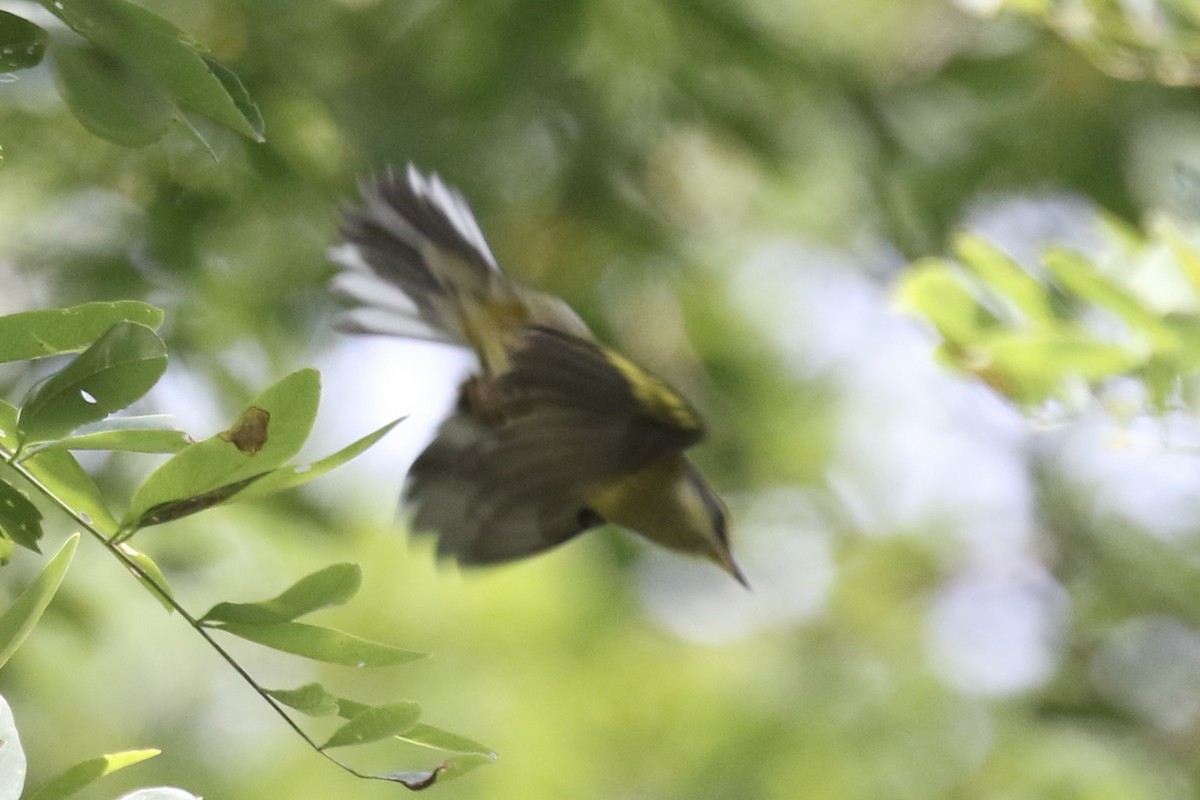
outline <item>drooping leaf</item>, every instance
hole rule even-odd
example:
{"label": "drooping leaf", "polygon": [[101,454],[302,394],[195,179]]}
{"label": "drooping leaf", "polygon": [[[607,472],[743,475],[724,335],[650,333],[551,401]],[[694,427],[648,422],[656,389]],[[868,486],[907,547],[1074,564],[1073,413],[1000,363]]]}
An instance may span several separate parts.
{"label": "drooping leaf", "polygon": [[7,72],[34,67],[41,62],[49,36],[47,32],[39,26],[23,18],[6,11],[0,11],[0,72]]}
{"label": "drooping leaf", "polygon": [[[256,436],[261,437],[261,446],[254,453],[244,452],[233,439],[241,421],[228,431],[187,447],[157,469],[135,493],[122,523],[126,529],[138,527],[152,509],[198,497],[252,478],[257,479],[277,468],[297,453],[310,433],[317,409],[320,391],[319,375],[315,370],[305,369],[289,375],[253,399],[248,408],[263,411],[267,416],[258,415],[259,420],[267,420]],[[238,493],[234,492],[217,501],[222,502]]]}
{"label": "drooping leaf", "polygon": [[357,667],[389,667],[424,658],[427,654],[369,641],[337,630],[295,622],[286,622],[272,625],[257,625],[237,623],[221,623],[211,627],[270,648],[319,661]]}
{"label": "drooping leaf", "polygon": [[321,749],[363,744],[403,734],[412,728],[418,721],[422,712],[418,703],[407,701],[400,701],[379,706],[369,707],[338,728],[321,747]]}
{"label": "drooping leaf", "polygon": [[32,630],[56,592],[66,572],[81,536],[77,533],[69,538],[34,581],[24,590],[0,617],[0,668],[9,660]]}
{"label": "drooping leaf", "polygon": [[5,481],[0,481],[0,533],[17,544],[39,553],[38,541],[42,537],[41,514],[26,495]]}
{"label": "drooping leaf", "polygon": [[189,36],[167,20],[126,0],[42,0],[42,4],[78,33],[109,54],[120,57],[149,77],[178,104],[204,115],[219,125],[257,141],[264,140],[226,88],[220,77],[212,71],[199,53],[199,45]]}
{"label": "drooping leaf", "polygon": [[98,779],[124,768],[144,761],[159,755],[161,751],[154,749],[145,749],[109,754],[81,762],[69,768],[50,780],[26,799],[29,800],[63,800],[75,794]]}
{"label": "drooping leaf", "polygon": [[284,467],[271,473],[237,496],[238,502],[260,498],[307,483],[343,465],[371,447],[404,419],[400,418],[391,422],[333,454],[308,465]]}
{"label": "drooping leaf", "polygon": [[339,707],[337,698],[330,694],[318,683],[310,683],[295,689],[266,690],[266,693],[283,704],[309,716],[324,716],[338,713]]}
{"label": "drooping leaf", "polygon": [[344,604],[357,592],[361,584],[361,569],[357,564],[343,563],[332,565],[304,577],[273,599],[254,603],[218,603],[201,618],[205,622],[230,622],[248,624],[270,624],[291,621],[299,617],[323,608]]}
{"label": "drooping leaf", "polygon": [[167,355],[165,346],[152,329],[137,323],[119,322],[111,328],[85,351],[77,356],[63,369],[36,387],[21,407],[17,423],[25,442],[36,442],[57,438],[86,423],[96,421],[142,397],[158,380],[166,369]]}
{"label": "drooping leaf", "polygon": [[156,330],[163,320],[163,313],[160,309],[138,301],[119,301],[115,302],[95,302],[66,308],[29,311],[0,317],[0,362],[19,361],[81,351],[99,338],[114,325],[121,321],[135,322]]}
{"label": "drooping leaf", "polygon": [[26,777],[27,764],[12,710],[5,698],[0,695],[0,800],[20,800]]}
{"label": "drooping leaf", "polygon": [[90,132],[114,143],[129,147],[141,147],[158,141],[168,130],[179,113],[169,94],[149,75],[121,56],[95,46],[85,41],[56,40],[51,49],[54,72],[62,97],[73,114]]}

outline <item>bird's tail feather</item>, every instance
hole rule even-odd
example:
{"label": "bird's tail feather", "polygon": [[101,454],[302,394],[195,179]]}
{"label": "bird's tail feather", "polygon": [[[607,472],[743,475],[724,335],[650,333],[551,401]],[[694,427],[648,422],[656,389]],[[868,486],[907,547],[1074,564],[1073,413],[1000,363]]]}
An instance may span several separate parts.
{"label": "bird's tail feather", "polygon": [[482,301],[507,286],[470,207],[457,191],[447,186],[437,175],[423,176],[411,163],[401,176],[390,170],[361,184],[362,203],[347,210],[341,231],[345,242],[329,251],[329,259],[344,269],[332,282],[332,291],[356,304],[339,319],[338,327],[352,333],[374,333],[467,345],[468,337],[464,327],[464,302]]}

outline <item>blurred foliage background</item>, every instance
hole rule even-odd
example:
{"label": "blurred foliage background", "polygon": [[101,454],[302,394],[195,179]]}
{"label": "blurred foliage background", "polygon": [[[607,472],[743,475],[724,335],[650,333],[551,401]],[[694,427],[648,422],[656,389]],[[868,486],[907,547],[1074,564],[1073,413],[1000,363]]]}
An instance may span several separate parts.
{"label": "blurred foliage background", "polygon": [[[328,479],[279,501],[222,510],[138,536],[190,607],[267,597],[327,562],[358,561],[366,568],[363,595],[323,619],[356,633],[435,653],[432,660],[359,678],[233,644],[268,686],[318,679],[354,694],[419,698],[428,720],[496,747],[498,763],[433,791],[446,798],[1188,798],[1200,791],[1200,433],[1188,392],[1153,393],[1137,378],[1112,378],[1021,405],[989,383],[938,364],[934,329],[896,311],[893,288],[915,260],[948,252],[955,231],[968,228],[1034,274],[1048,244],[1085,252],[1166,310],[1195,304],[1195,294],[1165,279],[1141,230],[1167,223],[1185,239],[1197,222],[1200,114],[1195,87],[1196,12],[1190,3],[1044,0],[674,0],[637,4],[609,0],[145,0],[240,76],[267,123],[262,145],[200,123],[216,159],[179,127],[154,146],[128,150],[92,136],[65,110],[47,64],[0,82],[0,312],[101,299],[142,298],[166,307],[171,368],[145,407],[172,413],[198,437],[223,429],[252,394],[300,365],[322,367],[326,394],[316,440],[341,445],[400,414],[412,415],[382,446]],[[616,532],[588,537],[530,562],[476,573],[436,565],[428,542],[408,542],[394,513],[402,472],[447,408],[467,361],[444,347],[336,337],[324,255],[357,175],[410,159],[463,189],[507,270],[570,301],[603,337],[684,389],[708,415],[713,435],[696,456],[733,508],[735,549],[755,589],[749,595],[713,569],[652,551]],[[207,797],[386,797],[404,790],[356,781],[309,752],[219,661],[95,548],[85,545],[47,617],[0,678],[31,761],[30,785],[95,752],[155,745],[165,755],[119,774],[87,796],[114,796],[122,786],[170,783]],[[144,456],[88,459],[101,485],[120,498],[151,466]],[[0,578],[10,596],[39,565],[22,553]],[[1,6],[53,27],[35,5],[7,0]],[[14,393],[35,377],[7,371],[1,377]]]}

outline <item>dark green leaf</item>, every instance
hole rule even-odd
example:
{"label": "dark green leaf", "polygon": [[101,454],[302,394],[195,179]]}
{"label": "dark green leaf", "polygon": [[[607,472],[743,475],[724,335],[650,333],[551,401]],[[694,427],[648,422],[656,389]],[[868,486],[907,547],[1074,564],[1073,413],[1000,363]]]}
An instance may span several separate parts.
{"label": "dark green leaf", "polygon": [[0,362],[25,360],[82,351],[117,323],[123,321],[134,322],[156,329],[162,323],[163,313],[160,309],[138,301],[121,301],[117,302],[95,302],[66,308],[29,311],[0,317]]}
{"label": "dark green leaf", "polygon": [[41,513],[23,493],[6,482],[0,480],[0,532],[17,544],[39,553],[38,540],[42,537]]}
{"label": "dark green leaf", "polygon": [[35,67],[42,59],[49,36],[47,32],[39,26],[23,18],[5,11],[0,11],[0,73]]}
{"label": "dark green leaf", "polygon": [[309,465],[285,467],[275,471],[239,495],[237,501],[256,499],[304,484],[317,478],[348,462],[372,446],[404,419],[403,418],[393,421],[331,455]]}
{"label": "dark green leaf", "polygon": [[410,662],[425,657],[426,654],[365,640],[340,631],[294,622],[287,622],[273,625],[251,625],[236,623],[224,623],[212,627],[273,649],[325,662],[358,667],[386,667]]}
{"label": "dark green leaf", "polygon": [[34,442],[57,438],[88,422],[96,421],[142,397],[157,381],[166,369],[167,357],[165,345],[152,329],[137,323],[121,322],[115,325],[90,347],[76,357],[62,370],[35,388],[22,406],[18,419],[18,426],[25,441]]}
{"label": "dark green leaf", "polygon": [[417,703],[405,701],[367,708],[351,719],[335,731],[320,749],[326,749],[337,747],[363,744],[403,734],[411,729],[420,718],[421,708]]}
{"label": "dark green leaf", "polygon": [[140,529],[177,520],[226,502],[261,478],[270,473],[262,473],[217,488],[200,494],[159,504],[151,508],[131,524],[124,527],[122,538],[126,538]]}
{"label": "dark green leaf", "polygon": [[310,683],[293,690],[266,690],[267,694],[287,706],[310,716],[322,716],[329,715],[339,712],[338,699],[331,695],[318,683]]}
{"label": "dark green leaf", "polygon": [[202,617],[204,622],[230,622],[248,624],[270,624],[290,621],[322,608],[344,604],[357,592],[361,584],[361,570],[357,564],[343,563],[330,566],[304,577],[273,599],[254,603],[219,603]]}
{"label": "dark green leaf", "polygon": [[31,631],[56,592],[66,572],[79,540],[79,533],[73,534],[50,561],[37,578],[24,590],[0,617],[0,667],[7,663]]}
{"label": "dark green leaf", "polygon": [[77,32],[106,52],[120,57],[152,80],[157,91],[167,93],[174,101],[203,115],[220,125],[257,141],[263,141],[260,134],[198,52],[199,45],[180,29],[161,17],[126,0],[42,0],[42,4]]}
{"label": "dark green leaf", "polygon": [[92,133],[117,144],[129,147],[140,147],[156,142],[168,131],[178,112],[173,100],[154,79],[122,57],[83,41],[56,40],[51,49],[54,70],[62,97],[76,118]]}
{"label": "dark green leaf", "polygon": [[[125,517],[125,528],[134,528],[153,509],[197,497],[251,479],[256,479],[277,468],[297,453],[310,433],[317,409],[320,391],[319,375],[315,370],[305,369],[289,375],[256,397],[237,424],[228,431],[187,447],[155,471],[135,493]],[[256,420],[252,448],[245,436],[249,420]],[[235,492],[218,501],[228,500]],[[250,414],[256,410],[264,414]]]}
{"label": "dark green leaf", "polygon": [[45,784],[30,796],[26,800],[63,800],[75,794],[98,779],[126,767],[142,762],[159,755],[161,751],[154,749],[147,749],[109,754],[84,761],[69,768]]}

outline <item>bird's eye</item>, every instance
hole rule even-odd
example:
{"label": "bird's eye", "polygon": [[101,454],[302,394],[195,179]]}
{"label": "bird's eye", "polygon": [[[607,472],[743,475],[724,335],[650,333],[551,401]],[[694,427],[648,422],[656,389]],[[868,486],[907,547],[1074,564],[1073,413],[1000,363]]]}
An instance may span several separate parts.
{"label": "bird's eye", "polygon": [[597,513],[592,509],[588,507],[583,507],[578,511],[576,519],[581,531],[596,527],[604,524],[605,520]]}

